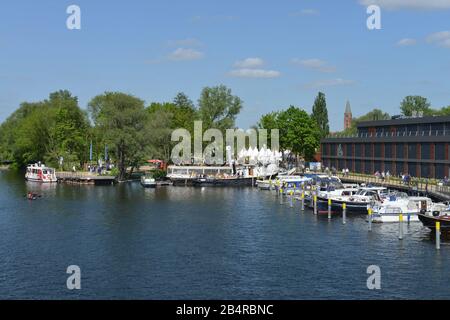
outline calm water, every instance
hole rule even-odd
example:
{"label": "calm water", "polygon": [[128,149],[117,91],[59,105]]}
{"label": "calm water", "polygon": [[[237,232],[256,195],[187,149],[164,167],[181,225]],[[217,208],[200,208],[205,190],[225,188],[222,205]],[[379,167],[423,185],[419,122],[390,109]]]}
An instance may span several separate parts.
{"label": "calm water", "polygon": [[[169,188],[154,190],[145,190],[137,183],[111,187],[30,184],[23,181],[22,175],[0,171],[0,298],[77,299],[314,299],[450,298],[450,246],[444,242],[441,252],[436,252],[429,231],[414,223],[402,243],[398,241],[397,225],[375,225],[372,233],[368,233],[366,221],[357,217],[349,218],[345,227],[337,217],[330,222],[324,217],[317,218],[309,212],[301,215],[299,205],[294,209],[280,205],[273,194],[252,189],[219,189]],[[82,273],[82,290],[74,292],[66,289],[66,268],[70,265],[79,265]],[[369,265],[380,265],[382,272],[382,290],[374,292],[366,288],[366,270]],[[42,194],[43,198],[37,201],[27,201],[24,196],[28,190]]]}

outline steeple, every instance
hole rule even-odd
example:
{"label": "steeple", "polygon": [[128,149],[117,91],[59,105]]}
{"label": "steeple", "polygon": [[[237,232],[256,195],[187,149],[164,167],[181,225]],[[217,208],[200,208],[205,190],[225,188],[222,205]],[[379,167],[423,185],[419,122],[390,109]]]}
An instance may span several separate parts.
{"label": "steeple", "polygon": [[346,107],[344,115],[344,130],[347,129],[351,128],[352,124],[352,114],[350,102],[347,99]]}
{"label": "steeple", "polygon": [[351,107],[349,100],[347,100],[345,114],[352,114]]}

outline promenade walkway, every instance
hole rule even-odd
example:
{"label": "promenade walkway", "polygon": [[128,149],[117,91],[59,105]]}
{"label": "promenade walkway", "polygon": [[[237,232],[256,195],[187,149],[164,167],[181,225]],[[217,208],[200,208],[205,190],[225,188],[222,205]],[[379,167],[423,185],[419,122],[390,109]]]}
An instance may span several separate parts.
{"label": "promenade walkway", "polygon": [[450,186],[445,186],[430,182],[427,184],[425,179],[421,179],[413,178],[412,179],[410,184],[406,184],[399,178],[395,177],[391,177],[387,179],[381,179],[376,177],[372,175],[354,174],[345,175],[341,173],[337,174],[343,182],[354,183],[363,183],[383,186],[389,188],[415,192],[419,192],[425,194],[427,193],[443,201],[450,201]]}

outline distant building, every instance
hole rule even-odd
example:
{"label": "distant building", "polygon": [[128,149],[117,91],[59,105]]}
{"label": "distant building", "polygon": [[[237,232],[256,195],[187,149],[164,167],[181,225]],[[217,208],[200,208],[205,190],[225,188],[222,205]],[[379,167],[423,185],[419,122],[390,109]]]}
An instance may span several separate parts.
{"label": "distant building", "polygon": [[352,112],[351,108],[350,103],[351,102],[347,101],[346,108],[344,116],[344,130],[351,128],[352,122]]}
{"label": "distant building", "polygon": [[371,174],[377,172],[389,171],[392,175],[399,175],[408,173],[416,177],[433,178],[442,179],[450,176],[449,172],[450,160],[449,154],[450,136],[450,115],[441,117],[427,117],[405,118],[362,122],[358,124],[356,135],[349,137],[327,137],[321,141],[322,160],[324,167],[335,168],[339,170],[346,168],[353,172]]}

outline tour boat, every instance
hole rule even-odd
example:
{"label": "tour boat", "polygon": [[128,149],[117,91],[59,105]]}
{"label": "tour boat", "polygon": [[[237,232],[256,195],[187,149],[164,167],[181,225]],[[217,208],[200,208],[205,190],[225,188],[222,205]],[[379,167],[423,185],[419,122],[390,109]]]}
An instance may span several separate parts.
{"label": "tour boat", "polygon": [[414,222],[419,222],[418,214],[421,212],[427,212],[433,209],[433,203],[431,199],[426,197],[409,197],[404,193],[397,193],[390,196],[381,203],[372,206],[373,212],[372,222],[383,223],[399,222],[399,216],[401,213],[404,217],[405,221]]}
{"label": "tour boat", "polygon": [[37,182],[48,183],[52,183],[57,182],[57,178],[56,176],[55,169],[47,167],[43,164],[38,163],[38,164],[29,165],[26,170],[25,179],[28,181]]}
{"label": "tour boat", "polygon": [[157,184],[155,179],[153,177],[147,176],[142,176],[141,179],[141,185],[145,188],[156,188]]}

